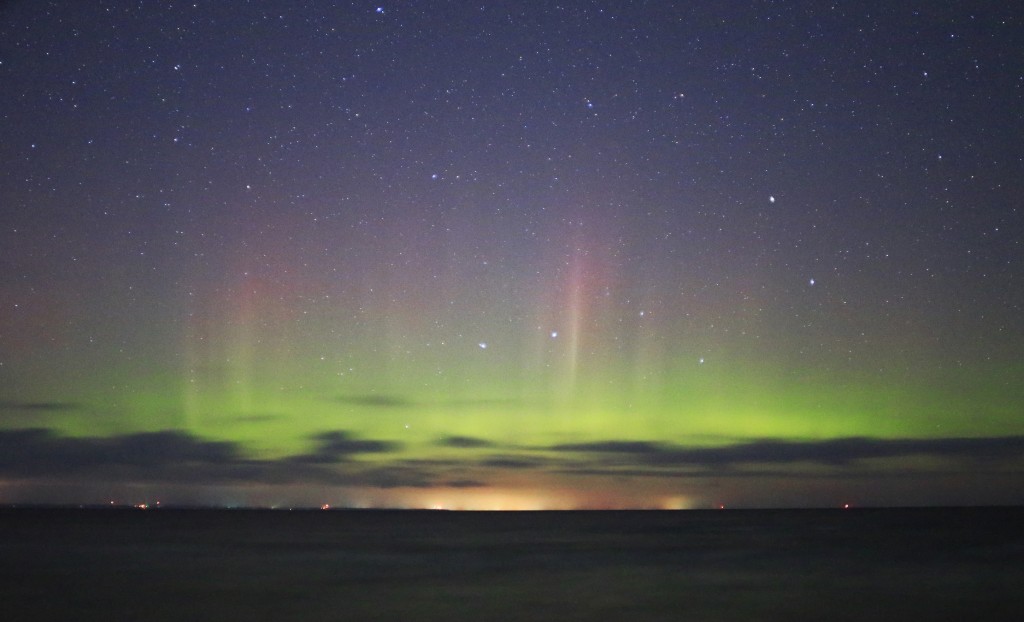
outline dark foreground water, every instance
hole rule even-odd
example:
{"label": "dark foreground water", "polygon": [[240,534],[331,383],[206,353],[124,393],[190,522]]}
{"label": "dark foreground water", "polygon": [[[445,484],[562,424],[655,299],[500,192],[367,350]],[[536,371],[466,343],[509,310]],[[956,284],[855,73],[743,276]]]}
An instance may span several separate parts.
{"label": "dark foreground water", "polygon": [[874,620],[1024,620],[1024,509],[982,509],[494,513],[347,511],[0,510],[0,620],[484,620]]}

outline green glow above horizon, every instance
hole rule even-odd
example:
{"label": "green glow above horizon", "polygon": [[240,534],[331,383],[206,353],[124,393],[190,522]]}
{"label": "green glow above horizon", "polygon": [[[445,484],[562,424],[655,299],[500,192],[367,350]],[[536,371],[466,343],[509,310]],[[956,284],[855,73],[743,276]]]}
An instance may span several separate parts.
{"label": "green glow above horizon", "polygon": [[544,498],[585,491],[581,504],[675,506],[718,502],[719,495],[773,501],[765,481],[794,503],[834,502],[832,488],[887,489],[886,502],[935,476],[931,499],[979,500],[991,476],[1000,501],[1022,502],[1013,480],[1024,454],[1024,285],[1020,87],[1011,52],[1024,48],[1005,11],[942,7],[839,15],[826,7],[682,3],[632,10],[617,4],[506,3],[478,11],[438,10],[429,3],[379,12],[370,7],[261,0],[239,11],[145,4],[115,20],[93,2],[52,11],[43,3],[16,3],[2,12],[0,88],[0,304],[0,440],[32,451],[0,465],[0,485],[81,485],[93,494],[108,482],[215,490],[293,485],[313,498],[332,488],[376,502],[428,501],[436,488],[461,499]]}
{"label": "green glow above horizon", "polygon": [[439,438],[464,435],[496,443],[535,445],[613,440],[649,441],[691,445],[760,438],[817,439],[859,436],[885,438],[1000,435],[1021,433],[1022,426],[1015,414],[1021,391],[1013,382],[1020,370],[1012,365],[979,367],[969,380],[963,371],[932,370],[929,380],[891,378],[881,373],[850,374],[837,379],[829,370],[788,370],[755,361],[706,359],[643,361],[641,374],[632,361],[601,360],[576,373],[568,389],[565,368],[557,364],[535,369],[502,352],[492,343],[485,349],[473,343],[461,343],[458,355],[429,361],[391,360],[366,373],[357,366],[358,355],[345,356],[344,362],[320,360],[315,349],[303,356],[297,347],[283,358],[225,356],[219,370],[211,365],[136,377],[118,370],[107,383],[64,396],[67,401],[84,404],[97,418],[66,417],[57,428],[72,435],[177,429],[203,437],[236,441],[258,452],[279,456],[302,449],[317,432],[342,429],[363,437],[402,442],[419,454]]}

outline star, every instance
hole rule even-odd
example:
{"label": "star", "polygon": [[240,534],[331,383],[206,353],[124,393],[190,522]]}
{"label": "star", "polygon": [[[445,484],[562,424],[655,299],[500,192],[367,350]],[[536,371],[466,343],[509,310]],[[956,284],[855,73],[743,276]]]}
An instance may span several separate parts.
{"label": "star", "polygon": [[[81,36],[142,43],[145,54],[112,54],[102,46],[76,46],[74,54],[60,54],[51,41],[69,16],[1,1],[0,37],[13,32],[0,69],[17,73],[46,57],[47,84],[16,79],[0,100],[3,207],[0,229],[0,386],[0,440],[46,451],[47,471],[16,493],[58,503],[164,476],[162,465],[124,465],[114,455],[149,445],[207,459],[204,469],[231,477],[230,458],[265,452],[266,494],[245,483],[224,496],[274,497],[281,477],[301,479],[286,495],[319,508],[333,478],[367,488],[350,496],[407,506],[462,503],[587,504],[584,493],[611,505],[716,507],[796,502],[839,507],[895,498],[897,484],[878,478],[878,495],[846,500],[818,483],[842,470],[866,496],[884,468],[917,465],[918,440],[887,446],[906,453],[867,468],[854,458],[874,445],[841,440],[883,431],[894,438],[990,436],[996,448],[1022,431],[1004,413],[1024,410],[1016,366],[1024,344],[1020,304],[1024,267],[1014,229],[1020,161],[1006,155],[1006,128],[1019,127],[1019,84],[997,76],[1021,36],[997,25],[1005,11],[929,8],[892,20],[811,7],[785,16],[793,33],[813,33],[800,52],[825,73],[856,58],[869,74],[838,71],[780,97],[778,84],[797,64],[783,37],[724,49],[705,24],[775,21],[772,6],[713,3],[679,10],[672,27],[621,13],[616,3],[549,3],[527,14],[484,8],[410,11],[373,2],[315,3],[248,16],[190,2],[188,11],[166,11],[146,2],[116,20],[86,1],[73,15]],[[950,497],[914,492],[924,502],[1014,502],[1023,453],[999,473],[1002,498],[961,490],[956,475],[948,477]],[[760,439],[794,439],[810,430],[832,458],[801,464],[802,448],[782,458],[763,454]],[[639,441],[668,448],[680,443],[715,446],[652,469]],[[699,483],[734,459],[754,460],[729,475],[728,498],[715,497]],[[958,445],[929,458],[941,471],[918,475],[923,488],[960,468]],[[296,469],[322,443],[324,457],[368,452],[367,462]],[[183,54],[181,37],[153,37],[152,24],[203,42],[203,63]],[[399,490],[380,491],[362,471],[371,466],[398,473]],[[949,114],[909,114],[931,84]],[[111,75],[142,76],[147,96],[126,99]],[[513,446],[528,453],[551,468],[523,470],[505,456]],[[918,28],[937,35],[927,58],[904,30]],[[762,468],[788,474],[778,496],[764,488]],[[562,467],[595,466],[582,492]],[[468,32],[479,38],[473,55],[458,37],[420,36],[431,32]],[[67,473],[75,481],[50,498],[46,479]],[[75,476],[79,450],[106,464]],[[7,470],[31,470],[35,454],[24,452]],[[108,137],[129,112],[141,122]],[[175,436],[136,437],[137,430],[170,430]],[[594,443],[586,454],[547,449]],[[196,482],[194,498],[221,502]],[[102,428],[89,427],[92,410],[105,412]],[[700,352],[727,353],[706,372],[707,358]],[[822,430],[821,411],[844,423]],[[20,432],[28,418],[46,434]],[[963,145],[962,136],[997,137]],[[208,412],[230,409],[212,425]]]}

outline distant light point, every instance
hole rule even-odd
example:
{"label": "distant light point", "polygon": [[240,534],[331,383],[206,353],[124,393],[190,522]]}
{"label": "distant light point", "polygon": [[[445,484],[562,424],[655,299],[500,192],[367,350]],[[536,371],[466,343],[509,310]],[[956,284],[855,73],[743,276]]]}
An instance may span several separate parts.
{"label": "distant light point", "polygon": [[558,333],[557,331],[553,331],[550,333],[550,337],[552,338],[556,338],[558,337]]}
{"label": "distant light point", "polygon": [[384,14],[384,8],[382,7],[377,7],[375,10],[376,13],[380,14]]}
{"label": "distant light point", "polygon": [[813,286],[817,283],[816,282],[814,278],[810,278],[808,282],[809,286]]}
{"label": "distant light point", "polygon": [[702,357],[698,359],[698,364],[702,365],[705,363],[705,359]]}
{"label": "distant light point", "polygon": [[775,203],[776,200],[774,196],[770,195],[769,198],[769,202],[771,203]]}
{"label": "distant light point", "polygon": [[478,347],[482,349],[487,349],[488,346],[486,342],[480,342],[479,344],[478,342]]}

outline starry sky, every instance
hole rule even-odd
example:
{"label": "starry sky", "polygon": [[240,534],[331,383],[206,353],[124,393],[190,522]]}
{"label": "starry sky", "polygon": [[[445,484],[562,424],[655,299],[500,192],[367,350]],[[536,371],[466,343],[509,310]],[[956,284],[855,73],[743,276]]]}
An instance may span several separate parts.
{"label": "starry sky", "polygon": [[1024,10],[1010,2],[635,2],[13,1],[0,6],[0,502],[193,503],[252,506],[437,507],[458,509],[673,508],[1024,503],[1024,155]]}

